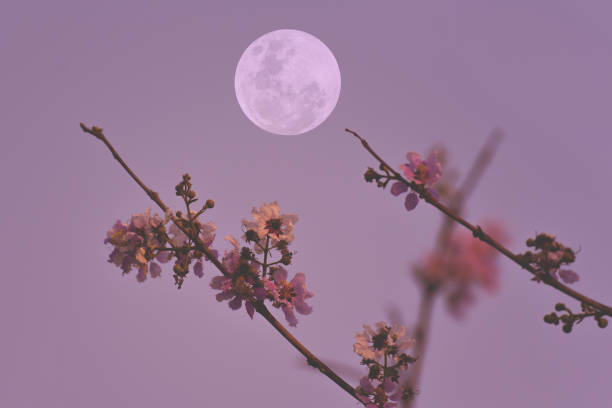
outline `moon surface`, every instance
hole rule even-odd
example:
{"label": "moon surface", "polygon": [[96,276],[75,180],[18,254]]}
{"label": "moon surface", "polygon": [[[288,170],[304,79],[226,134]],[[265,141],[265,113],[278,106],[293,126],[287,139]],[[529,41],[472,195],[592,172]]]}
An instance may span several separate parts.
{"label": "moon surface", "polygon": [[335,57],[325,44],[311,34],[296,30],[284,29],[267,33],[255,40],[243,53],[238,63],[235,76],[235,90],[237,99],[244,114],[257,126],[270,133],[282,135],[298,135],[309,131],[320,125],[331,114],[339,98],[341,81],[340,71]]}

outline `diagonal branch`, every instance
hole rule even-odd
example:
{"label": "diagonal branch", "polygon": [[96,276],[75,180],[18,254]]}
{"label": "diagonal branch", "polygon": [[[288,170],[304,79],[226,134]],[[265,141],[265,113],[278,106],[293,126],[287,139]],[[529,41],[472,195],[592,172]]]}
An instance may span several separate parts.
{"label": "diagonal branch", "polygon": [[479,239],[494,248],[521,267],[536,276],[543,282],[548,285],[583,303],[585,303],[599,310],[608,316],[612,316],[612,307],[606,305],[588,297],[572,289],[558,281],[548,274],[542,275],[538,274],[534,268],[522,259],[519,255],[514,253],[485,233],[481,227],[470,223],[462,217],[435,199],[425,190],[424,186],[407,180],[403,177],[383,160],[369,145],[366,140],[350,129],[345,129],[346,132],[350,133],[356,137],[367,151],[398,180],[409,186],[412,190],[418,193],[420,197],[449,217],[471,231],[474,237]]}
{"label": "diagonal branch", "polygon": [[[303,345],[275,318],[261,301],[257,301],[255,304],[256,311],[260,314],[290,343],[307,359],[308,364],[316,368],[354,398],[361,403],[353,387],[352,387],[319,359]],[[162,210],[166,213],[170,211],[168,206],[162,201],[157,193],[146,186],[135,174],[129,167],[114,148],[105,136],[102,129],[94,126],[90,128],[80,122],[80,126],[83,131],[92,135],[105,144],[115,158],[132,178]],[[220,272],[227,276],[228,272],[218,259],[203,242],[199,236],[192,234],[190,230],[183,227],[175,215],[170,213],[170,216],[173,223],[194,242],[197,249],[205,254],[208,259],[215,265]]]}

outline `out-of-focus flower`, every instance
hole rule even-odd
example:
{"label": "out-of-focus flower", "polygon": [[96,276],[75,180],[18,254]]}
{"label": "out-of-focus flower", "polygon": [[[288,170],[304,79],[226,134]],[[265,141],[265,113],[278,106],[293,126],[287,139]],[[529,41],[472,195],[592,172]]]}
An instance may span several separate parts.
{"label": "out-of-focus flower", "polygon": [[[412,152],[407,153],[408,162],[399,166],[407,179],[415,183],[424,185],[427,192],[431,194],[436,200],[440,198],[431,185],[438,181],[442,174],[442,167],[437,155],[437,150],[434,150],[426,160],[422,160],[419,154]],[[406,195],[404,204],[407,211],[411,211],[418,205],[419,198],[416,192],[412,191]],[[407,185],[400,181],[397,181],[391,185],[391,192],[395,197],[409,190]]]}
{"label": "out-of-focus flower", "polygon": [[[467,306],[473,303],[475,299],[474,291],[476,287],[481,287],[490,292],[494,292],[498,288],[499,273],[497,263],[499,253],[493,248],[464,231],[457,231],[442,248],[432,252],[426,256],[425,260],[415,267],[416,276],[427,286],[435,287],[446,293],[446,302],[452,315],[456,317],[464,317]],[[488,222],[483,225],[486,232],[500,243],[505,244],[508,240],[507,235],[500,223],[494,222]]]}
{"label": "out-of-focus flower", "polygon": [[[276,201],[271,203],[263,203],[260,209],[254,206],[251,213],[254,220],[243,219],[242,222],[247,231],[252,229],[257,235],[256,240],[260,245],[264,245],[266,235],[270,236],[270,245],[274,246],[280,241],[285,241],[288,245],[294,240],[293,231],[294,224],[299,220],[297,214],[281,214],[279,206]],[[254,248],[257,253],[262,253],[262,250],[258,244]],[[244,239],[248,238],[245,232]]]}
{"label": "out-of-focus flower", "polygon": [[270,272],[273,280],[264,279],[264,287],[267,291],[267,295],[271,298],[275,307],[280,307],[284,313],[286,319],[290,326],[295,327],[298,321],[295,315],[294,310],[301,314],[306,315],[312,313],[312,307],[306,303],[306,300],[314,296],[314,294],[306,289],[305,280],[305,275],[302,273],[297,273],[291,281],[287,281],[288,271],[284,268],[279,266],[277,267],[272,267]]}

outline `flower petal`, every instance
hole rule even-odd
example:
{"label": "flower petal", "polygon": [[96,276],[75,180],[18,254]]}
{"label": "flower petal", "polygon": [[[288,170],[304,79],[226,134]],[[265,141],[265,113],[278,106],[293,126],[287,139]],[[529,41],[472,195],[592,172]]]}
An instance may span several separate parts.
{"label": "flower petal", "polygon": [[203,276],[203,265],[201,260],[198,260],[194,265],[193,270],[195,275],[202,279]]}
{"label": "flower petal", "polygon": [[405,207],[407,211],[410,211],[414,209],[417,205],[419,201],[418,195],[416,193],[412,192],[406,196],[405,203]]}
{"label": "flower petal", "polygon": [[573,271],[572,270],[562,269],[564,270],[559,270],[559,275],[562,280],[567,284],[571,284],[579,280],[579,275]]}
{"label": "flower petal", "polygon": [[395,196],[397,196],[407,191],[408,189],[408,185],[400,181],[396,181],[398,182],[393,183],[391,187],[391,194]]}
{"label": "flower petal", "polygon": [[[237,296],[229,302],[229,307],[234,310],[236,310],[240,308],[242,304],[242,299],[239,297],[241,296]],[[219,296],[218,294],[217,296]]]}
{"label": "flower petal", "polygon": [[245,303],[245,307],[247,312],[251,319],[253,319],[254,313],[254,307],[252,303],[253,302],[247,301]]}
{"label": "flower petal", "polygon": [[155,278],[160,277],[161,273],[161,268],[158,263],[152,262],[150,264],[150,273],[152,278]]}

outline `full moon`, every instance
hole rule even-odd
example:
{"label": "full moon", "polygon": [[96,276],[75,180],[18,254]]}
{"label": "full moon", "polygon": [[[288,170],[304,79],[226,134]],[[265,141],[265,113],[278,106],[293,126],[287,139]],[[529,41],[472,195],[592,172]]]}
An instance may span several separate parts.
{"label": "full moon", "polygon": [[341,81],[339,68],[335,57],[325,44],[311,34],[296,30],[283,29],[267,33],[252,42],[242,55],[237,65],[235,77],[235,90],[237,99],[243,112],[255,125],[273,134],[286,135],[298,135],[309,131],[320,125],[332,112],[339,98]]}

